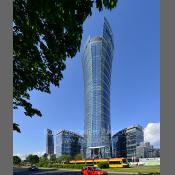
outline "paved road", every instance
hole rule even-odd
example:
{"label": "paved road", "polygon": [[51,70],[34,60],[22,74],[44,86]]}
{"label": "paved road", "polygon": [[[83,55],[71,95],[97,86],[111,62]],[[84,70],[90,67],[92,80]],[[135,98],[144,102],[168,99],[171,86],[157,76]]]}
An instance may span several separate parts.
{"label": "paved road", "polygon": [[28,169],[26,168],[14,168],[13,175],[81,175],[80,172],[74,172],[62,170],[57,171],[59,170],[42,169],[37,170],[39,171],[28,171]]}
{"label": "paved road", "polygon": [[[59,170],[43,169],[45,170],[41,169],[37,171],[32,171],[34,172],[28,171],[28,169],[26,168],[14,168],[13,175],[81,175],[80,171],[71,171],[63,170]],[[110,173],[109,175],[136,175],[134,174],[114,173]]]}

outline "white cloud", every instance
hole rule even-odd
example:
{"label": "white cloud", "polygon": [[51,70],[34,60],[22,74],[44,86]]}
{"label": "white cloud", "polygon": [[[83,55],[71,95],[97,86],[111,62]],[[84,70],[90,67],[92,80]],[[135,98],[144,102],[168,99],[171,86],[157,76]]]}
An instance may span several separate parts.
{"label": "white cloud", "polygon": [[18,156],[23,160],[27,159],[26,158],[29,154],[38,155],[40,158],[43,154],[44,156],[45,151],[37,151],[39,152],[25,153],[21,154],[23,153],[16,153],[15,155],[15,153],[12,155],[16,156],[14,155]]}
{"label": "white cloud", "polygon": [[33,152],[32,154],[38,155],[39,157],[43,156],[46,152],[44,151],[40,151],[42,152]]}
{"label": "white cloud", "polygon": [[144,140],[145,142],[149,142],[155,147],[160,147],[160,123],[148,123],[146,127],[144,129]]}

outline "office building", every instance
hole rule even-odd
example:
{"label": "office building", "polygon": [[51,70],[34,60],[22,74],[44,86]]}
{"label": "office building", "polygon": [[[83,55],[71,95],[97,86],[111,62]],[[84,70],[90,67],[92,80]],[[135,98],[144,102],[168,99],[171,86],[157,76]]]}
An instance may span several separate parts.
{"label": "office building", "polygon": [[72,157],[73,159],[75,156],[76,155],[82,153],[83,136],[82,138],[82,136],[73,132],[66,130],[60,130],[62,131],[58,131],[56,135],[56,157],[58,157],[64,155],[68,155]]}
{"label": "office building", "polygon": [[113,52],[114,48],[112,31],[108,22],[105,17],[104,19],[103,32],[103,36],[89,37],[86,43],[83,55],[82,62],[84,78],[84,85],[85,107],[84,134],[85,143],[84,141],[85,156],[86,158],[105,157],[111,157],[111,132],[110,109],[110,94],[111,74],[112,68]]}
{"label": "office building", "polygon": [[140,145],[140,143],[144,141],[144,139],[143,128],[139,125],[136,125],[132,126],[128,128],[127,127],[126,134],[126,144],[127,154],[127,158],[130,158],[131,159],[136,157],[136,147]]}
{"label": "office building", "polygon": [[153,151],[153,157],[156,158],[160,157],[160,148],[154,148]]}
{"label": "office building", "polygon": [[153,152],[154,150],[152,144],[151,146],[149,142],[143,143],[145,142],[141,143],[140,144],[140,145],[136,147],[136,156],[139,158],[153,158]]}
{"label": "office building", "polygon": [[50,157],[52,155],[54,155],[54,139],[52,131],[49,129],[47,129],[46,138],[46,154]]}
{"label": "office building", "polygon": [[118,132],[112,136],[112,156],[115,157],[120,157],[127,158],[126,142],[126,129],[122,129],[122,130]]}

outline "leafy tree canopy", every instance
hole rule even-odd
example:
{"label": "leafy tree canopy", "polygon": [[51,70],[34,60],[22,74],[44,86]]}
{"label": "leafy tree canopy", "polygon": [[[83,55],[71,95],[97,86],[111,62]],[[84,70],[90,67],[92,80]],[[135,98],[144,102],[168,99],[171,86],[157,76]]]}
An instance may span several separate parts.
{"label": "leafy tree canopy", "polygon": [[15,165],[19,165],[21,162],[21,158],[17,156],[13,156],[13,164]]}
{"label": "leafy tree canopy", "polygon": [[40,157],[43,158],[47,158],[48,154],[46,153],[45,153]]}
{"label": "leafy tree canopy", "polygon": [[47,162],[48,162],[48,160],[47,156],[42,156],[41,158],[40,156],[40,161]]}
{"label": "leafy tree canopy", "polygon": [[63,156],[59,156],[57,159],[57,162],[60,163],[69,163],[70,159],[71,161],[71,156],[67,155],[61,155]]}
{"label": "leafy tree canopy", "polygon": [[[42,116],[41,112],[38,109],[34,108],[30,102],[30,97],[29,92],[35,89],[42,92],[50,93],[50,85],[59,86],[59,82],[63,77],[62,72],[65,68],[65,61],[68,57],[72,58],[80,50],[83,28],[83,24],[87,17],[92,14],[92,8],[94,3],[99,11],[105,8],[110,10],[116,6],[118,0],[41,0],[14,0],[13,3],[13,108],[16,109],[20,107],[24,108],[25,115],[31,117],[35,115]],[[14,123],[13,126],[16,131],[20,132],[18,124]]]}
{"label": "leafy tree canopy", "polygon": [[56,155],[55,154],[50,156],[50,161],[52,162],[56,162]]}
{"label": "leafy tree canopy", "polygon": [[82,160],[83,157],[81,153],[78,154],[74,156],[76,157],[74,157],[76,161],[77,160]]}
{"label": "leafy tree canopy", "polygon": [[26,159],[26,160],[32,164],[35,164],[39,162],[39,157],[37,155],[33,155],[31,154],[27,156]]}

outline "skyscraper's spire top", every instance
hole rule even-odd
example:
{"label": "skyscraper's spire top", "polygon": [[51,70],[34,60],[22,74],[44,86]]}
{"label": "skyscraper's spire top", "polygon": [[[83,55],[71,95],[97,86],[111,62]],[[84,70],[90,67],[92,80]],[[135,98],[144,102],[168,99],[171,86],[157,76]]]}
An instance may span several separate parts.
{"label": "skyscraper's spire top", "polygon": [[104,17],[103,33],[103,35],[104,39],[105,38],[108,43],[109,41],[109,45],[110,43],[114,49],[113,35],[111,27],[106,17]]}

